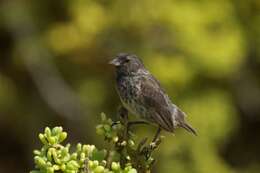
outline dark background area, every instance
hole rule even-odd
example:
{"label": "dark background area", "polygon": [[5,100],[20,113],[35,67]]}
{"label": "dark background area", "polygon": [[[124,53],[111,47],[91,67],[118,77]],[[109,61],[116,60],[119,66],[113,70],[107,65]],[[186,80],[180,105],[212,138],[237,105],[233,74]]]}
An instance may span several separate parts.
{"label": "dark background area", "polygon": [[[37,0],[1,0],[0,5],[0,172],[27,172],[33,168],[33,149],[40,148],[37,135],[47,126],[51,127],[61,125],[69,134],[69,142],[74,143],[78,142],[94,144],[101,148],[105,145],[100,138],[95,135],[95,125],[99,122],[100,113],[104,112],[109,116],[116,120],[116,111],[120,103],[114,87],[114,70],[106,63],[120,52],[128,52],[137,54],[144,62],[147,68],[161,81],[162,85],[174,102],[188,114],[188,120],[197,130],[200,135],[196,138],[178,129],[175,135],[164,133],[166,137],[160,149],[156,154],[160,159],[156,164],[153,172],[174,173],[190,172],[199,173],[217,172],[226,173],[236,172],[241,173],[255,173],[260,171],[260,53],[260,0],[223,0],[201,1],[187,0],[182,1],[174,0],[157,1],[153,0],[128,0],[124,1],[86,0]],[[144,126],[134,129],[142,136],[152,136],[157,128]]]}

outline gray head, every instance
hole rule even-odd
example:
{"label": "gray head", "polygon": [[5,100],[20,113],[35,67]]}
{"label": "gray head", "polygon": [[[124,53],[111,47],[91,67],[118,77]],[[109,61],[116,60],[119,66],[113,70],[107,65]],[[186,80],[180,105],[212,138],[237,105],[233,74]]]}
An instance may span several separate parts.
{"label": "gray head", "polygon": [[114,65],[116,67],[117,73],[119,73],[123,75],[127,75],[135,73],[140,69],[145,67],[144,66],[142,62],[136,55],[132,54],[124,53],[120,53],[111,61],[108,63]]}

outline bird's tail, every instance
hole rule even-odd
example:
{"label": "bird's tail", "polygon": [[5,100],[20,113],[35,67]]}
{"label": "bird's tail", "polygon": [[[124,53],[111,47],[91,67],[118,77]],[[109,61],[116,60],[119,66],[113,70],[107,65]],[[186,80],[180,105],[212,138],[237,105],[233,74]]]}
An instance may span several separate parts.
{"label": "bird's tail", "polygon": [[186,130],[196,136],[197,136],[197,133],[195,129],[191,127],[188,123],[184,122],[180,124],[180,127],[184,128]]}

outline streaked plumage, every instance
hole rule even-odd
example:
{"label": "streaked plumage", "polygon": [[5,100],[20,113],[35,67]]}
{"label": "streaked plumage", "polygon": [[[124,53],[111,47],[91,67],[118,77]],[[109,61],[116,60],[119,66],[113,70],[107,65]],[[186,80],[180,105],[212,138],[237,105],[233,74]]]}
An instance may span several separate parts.
{"label": "streaked plumage", "polygon": [[192,133],[196,135],[196,131],[188,124],[185,121],[185,113],[180,110],[177,106],[172,103],[168,96],[162,88],[160,84],[150,72],[146,70],[142,62],[136,55],[121,53],[113,60],[110,63],[116,66],[116,84],[117,90],[124,107],[132,113],[136,115],[142,119],[151,123],[156,124],[161,128],[165,130],[173,133],[176,128],[181,127]]}

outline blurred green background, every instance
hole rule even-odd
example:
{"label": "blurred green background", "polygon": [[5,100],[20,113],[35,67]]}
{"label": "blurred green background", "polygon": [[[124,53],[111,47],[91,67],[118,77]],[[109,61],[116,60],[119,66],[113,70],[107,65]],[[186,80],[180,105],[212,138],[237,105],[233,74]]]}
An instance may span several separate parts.
{"label": "blurred green background", "polygon": [[[175,136],[164,132],[166,137],[156,156],[159,158],[152,172],[159,173],[260,173],[260,10],[260,0],[166,0],[162,1],[150,0],[128,0],[124,1],[92,0],[1,0],[0,6],[0,172],[27,172],[33,168],[32,149],[40,147],[36,136],[46,126],[62,125],[69,134],[69,140],[73,143],[79,142],[95,144],[100,148],[104,146],[102,141],[95,133],[95,125],[99,120],[99,113],[104,112],[116,120],[116,111],[120,103],[114,87],[114,70],[106,63],[120,52],[127,52],[134,53],[143,59],[146,66],[160,81],[174,102],[188,114],[188,121],[197,129],[199,136],[195,138],[182,130],[178,130]],[[134,128],[142,136],[152,136],[157,128],[145,126]]]}

